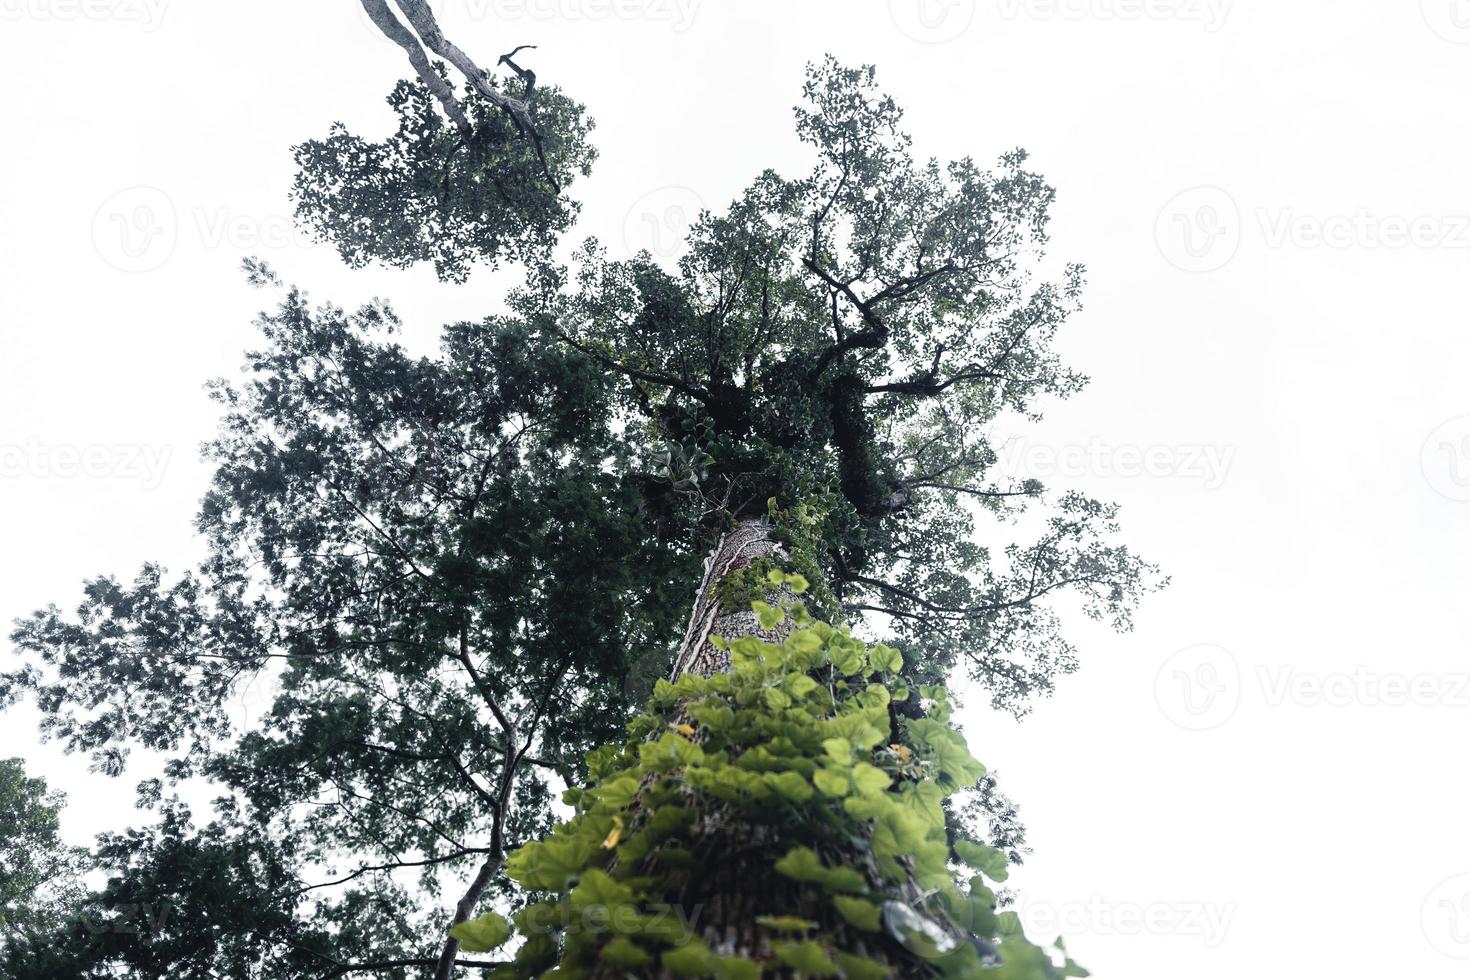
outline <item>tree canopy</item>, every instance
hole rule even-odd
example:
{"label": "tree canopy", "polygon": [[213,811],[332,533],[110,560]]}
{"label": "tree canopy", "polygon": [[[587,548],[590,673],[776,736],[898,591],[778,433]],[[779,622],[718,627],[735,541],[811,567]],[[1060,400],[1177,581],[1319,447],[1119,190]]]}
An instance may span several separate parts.
{"label": "tree canopy", "polygon": [[[461,280],[474,266],[516,261],[525,273],[504,314],[446,326],[438,353],[414,356],[399,343],[392,306],[316,304],[258,261],[246,263],[252,281],[278,294],[239,380],[213,383],[222,423],[206,452],[216,471],[196,521],[209,558],[180,577],[150,563],[131,579],[92,578],[73,613],[49,606],[14,627],[21,664],[0,677],[0,704],[29,695],[44,712],[44,733],[120,776],[134,747],[166,754],[167,776],[138,787],[153,822],[99,840],[94,859],[109,879],[89,900],[102,907],[146,902],[173,910],[138,935],[63,927],[7,945],[0,975],[307,977],[371,968],[378,976],[415,977],[438,962],[446,923],[466,920],[482,902],[523,903],[504,857],[551,828],[555,793],[586,778],[589,751],[620,742],[655,678],[667,675],[709,547],[731,521],[781,510],[799,527],[813,613],[863,628],[902,651],[906,712],[923,717],[921,691],[963,668],[1005,709],[1019,714],[1078,664],[1056,606],[1068,597],[1120,629],[1157,574],[1115,539],[1115,508],[1079,494],[996,476],[995,430],[1037,417],[1046,398],[1074,395],[1087,380],[1063,365],[1054,340],[1079,303],[1081,267],[1039,275],[1053,193],[1016,150],[993,166],[919,159],[872,70],[823,61],[809,70],[795,124],[815,163],[801,176],[762,172],[726,210],[701,214],[676,269],[587,242],[564,264],[551,250],[577,213],[566,186],[593,161],[584,109],[506,57],[517,91],[456,58],[420,3],[398,4],[426,46],[467,75],[466,93],[406,43],[419,76],[391,94],[400,129],[380,142],[341,129],[298,147],[297,215],[351,264],[432,262],[442,279]],[[275,693],[267,712],[245,728],[231,723],[230,701],[244,684],[266,682]],[[980,784],[999,848],[1021,845],[1013,810],[990,782]],[[202,821],[183,800],[202,785],[218,796]],[[380,27],[387,4],[366,0]]]}

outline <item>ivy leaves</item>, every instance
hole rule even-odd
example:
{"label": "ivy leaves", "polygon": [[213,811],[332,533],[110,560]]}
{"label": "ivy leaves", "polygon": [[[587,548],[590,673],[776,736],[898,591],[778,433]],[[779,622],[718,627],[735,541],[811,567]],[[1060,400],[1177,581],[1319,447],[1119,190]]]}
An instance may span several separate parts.
{"label": "ivy leaves", "polygon": [[450,936],[457,940],[464,951],[475,953],[491,951],[503,945],[510,937],[512,929],[508,920],[494,912],[487,912],[477,918],[456,924],[449,931]]}
{"label": "ivy leaves", "polygon": [[[965,888],[952,878],[943,800],[984,772],[948,719],[950,708],[942,690],[925,690],[928,715],[904,721],[890,745],[889,685],[903,662],[895,649],[864,643],[793,603],[780,610],[794,627],[780,644],[748,636],[729,641],[730,672],[661,682],[622,749],[602,749],[589,764],[598,781],[565,797],[577,812],[549,837],[515,851],[506,868],[514,880],[549,897],[516,917],[528,942],[497,980],[539,976],[551,965],[529,931],[554,920],[563,941],[557,976],[576,975],[602,961],[632,971],[661,968],[678,977],[746,978],[783,967],[811,977],[883,977],[896,962],[870,959],[874,949],[927,959],[945,977],[970,977],[979,966],[977,946],[954,940],[958,930],[1000,943],[1010,980],[1052,980],[1059,975],[1048,958],[1016,955],[1030,944],[994,911],[994,895],[979,875]],[[659,917],[676,901],[697,903],[701,885],[731,861],[770,862],[741,872],[752,880],[785,882],[785,907],[768,908],[755,922],[768,933],[769,958],[716,955],[692,928]],[[993,882],[1005,879],[1005,857],[999,850],[960,840],[955,852]],[[757,852],[741,846],[752,834],[786,846]],[[868,935],[867,955],[854,952],[859,935]],[[719,857],[690,864],[693,851]]]}

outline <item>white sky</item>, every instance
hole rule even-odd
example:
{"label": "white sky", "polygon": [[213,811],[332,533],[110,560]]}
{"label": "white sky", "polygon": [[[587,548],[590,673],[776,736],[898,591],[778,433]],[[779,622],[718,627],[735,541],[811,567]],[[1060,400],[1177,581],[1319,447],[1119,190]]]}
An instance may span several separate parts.
{"label": "white sky", "polygon": [[[1470,345],[1464,287],[1470,268],[1470,4],[1462,0],[846,0],[441,0],[447,33],[484,63],[521,42],[542,45],[526,62],[591,105],[602,159],[575,191],[587,205],[580,229],[619,249],[668,246],[683,214],[724,203],[763,166],[795,168],[790,118],[804,62],[824,54],[877,63],[925,154],[993,156],[1021,144],[1059,190],[1052,253],[1090,265],[1088,308],[1067,331],[1062,347],[1095,384],[1011,447],[1010,466],[1123,502],[1128,541],[1175,576],[1175,586],[1147,603],[1131,636],[1079,629],[1084,667],[1020,724],[971,705],[971,745],[1020,803],[1036,854],[1014,878],[1036,930],[1067,933],[1069,948],[1103,980],[1266,977],[1464,977],[1470,954],[1470,846],[1464,766],[1470,718],[1465,604],[1470,546]],[[133,572],[147,558],[183,571],[200,553],[190,523],[208,475],[194,448],[214,430],[203,381],[236,370],[264,296],[242,286],[239,257],[255,252],[323,300],[389,296],[425,345],[445,320],[483,316],[506,280],[480,274],[464,287],[440,286],[430,272],[345,271],[330,250],[304,247],[289,233],[290,146],[341,118],[358,131],[381,133],[391,120],[381,99],[407,66],[348,0],[230,4],[197,0],[0,0],[0,543],[0,622],[52,601],[73,605],[84,575]],[[34,716],[18,710],[0,719],[0,754],[17,753],[73,798],[65,830],[79,840],[129,819],[134,775],[109,783],[35,738]]]}

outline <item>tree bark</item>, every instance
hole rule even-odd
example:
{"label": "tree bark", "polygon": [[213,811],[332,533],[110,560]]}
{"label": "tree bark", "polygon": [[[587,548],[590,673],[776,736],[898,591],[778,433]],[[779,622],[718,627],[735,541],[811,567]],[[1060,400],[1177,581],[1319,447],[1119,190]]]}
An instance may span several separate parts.
{"label": "tree bark", "polygon": [[[779,642],[789,630],[789,625],[781,624],[773,631],[761,631],[754,613],[749,609],[722,612],[717,592],[719,583],[729,575],[747,568],[758,559],[783,555],[784,551],[771,537],[772,526],[763,519],[747,519],[725,534],[705,560],[704,573],[684,637],[674,661],[670,679],[675,681],[687,672],[707,677],[730,670],[729,651],[717,649],[709,641],[713,635],[733,639],[743,636],[755,636]],[[773,590],[775,596],[790,596],[789,589]]]}

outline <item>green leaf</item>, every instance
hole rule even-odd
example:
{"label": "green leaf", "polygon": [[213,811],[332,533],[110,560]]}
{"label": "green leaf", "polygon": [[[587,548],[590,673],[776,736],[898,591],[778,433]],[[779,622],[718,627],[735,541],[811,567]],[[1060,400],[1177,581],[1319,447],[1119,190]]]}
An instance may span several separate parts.
{"label": "green leaf", "polygon": [[488,952],[497,948],[505,943],[511,935],[511,925],[505,918],[494,912],[487,912],[477,918],[456,924],[449,931],[449,935],[457,940],[464,951],[474,953]]}
{"label": "green leaf", "polygon": [[772,606],[760,600],[756,600],[751,603],[752,610],[756,613],[761,631],[769,632],[785,620],[785,614],[783,610]]}
{"label": "green leaf", "polygon": [[827,738],[822,741],[823,748],[826,754],[839,763],[845,764],[851,761],[852,753],[852,744],[845,738]]}
{"label": "green leaf", "polygon": [[857,928],[869,931],[878,931],[881,926],[881,913],[878,906],[861,898],[839,895],[833,898],[836,907],[845,920]]}
{"label": "green leaf", "polygon": [[892,780],[889,774],[869,763],[859,761],[852,768],[852,779],[858,793],[863,796],[873,796],[883,793],[890,787]]}
{"label": "green leaf", "polygon": [[630,887],[613,879],[605,872],[598,869],[588,869],[582,875],[576,887],[570,892],[569,899],[571,906],[575,909],[583,909],[596,907],[611,908],[628,905],[633,902],[634,896]]}
{"label": "green leaf", "polygon": [[1008,876],[1007,860],[1003,851],[993,847],[966,840],[955,840],[953,847],[961,861],[984,874],[994,882],[1004,882]]}
{"label": "green leaf", "polygon": [[840,798],[847,795],[851,785],[847,776],[835,769],[818,769],[813,775],[813,781],[817,789],[827,796],[835,798]]}
{"label": "green leaf", "polygon": [[823,639],[812,629],[803,629],[792,632],[786,639],[786,643],[793,652],[803,655],[811,655],[820,650],[823,644]]}
{"label": "green leaf", "polygon": [[879,643],[872,646],[868,653],[868,661],[870,669],[875,672],[896,673],[901,670],[903,662],[901,652],[890,646]]}
{"label": "green leaf", "polygon": [[649,965],[652,961],[651,955],[626,937],[619,935],[604,946],[600,954],[603,960],[621,969],[631,969]]}
{"label": "green leaf", "polygon": [[846,980],[885,980],[890,974],[889,968],[878,962],[852,954],[839,951],[835,955]]}
{"label": "green leaf", "polygon": [[853,868],[843,866],[829,869],[824,878],[822,884],[828,891],[844,893],[859,893],[865,891],[867,887],[867,883],[862,874]]}
{"label": "green leaf", "polygon": [[826,877],[826,870],[814,851],[806,847],[793,848],[773,865],[777,871],[787,877],[797,881],[812,882],[820,882]]}
{"label": "green leaf", "polygon": [[838,975],[837,967],[823,947],[810,939],[799,942],[773,942],[772,948],[778,958],[801,974],[813,977],[834,977]]}
{"label": "green leaf", "polygon": [[787,691],[794,699],[801,699],[817,688],[817,683],[813,678],[805,674],[796,673],[788,675],[785,685]]}
{"label": "green leaf", "polygon": [[639,745],[639,755],[642,765],[651,771],[665,772],[687,765],[695,765],[704,761],[704,753],[701,747],[675,732],[666,732],[653,742],[645,742]]}
{"label": "green leaf", "polygon": [[813,794],[812,785],[799,773],[790,771],[775,773],[764,773],[761,778],[776,794],[787,800],[800,803],[810,799]]}
{"label": "green leaf", "polygon": [[716,957],[714,972],[718,980],[759,980],[762,971],[759,963],[740,957]]}
{"label": "green leaf", "polygon": [[715,968],[714,958],[705,944],[697,938],[692,938],[682,946],[663,952],[661,959],[664,967],[676,976],[697,977],[710,975]]}
{"label": "green leaf", "polygon": [[817,922],[793,916],[759,916],[755,919],[757,923],[779,932],[806,932],[819,927]]}

